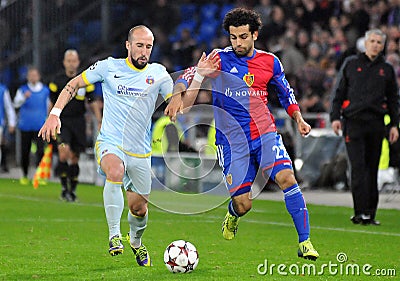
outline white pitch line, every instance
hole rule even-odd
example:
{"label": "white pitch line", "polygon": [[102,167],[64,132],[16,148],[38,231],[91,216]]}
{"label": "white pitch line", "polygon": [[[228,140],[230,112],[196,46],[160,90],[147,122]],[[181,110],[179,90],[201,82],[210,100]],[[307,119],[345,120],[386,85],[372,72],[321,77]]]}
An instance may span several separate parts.
{"label": "white pitch line", "polygon": [[74,218],[68,219],[52,218],[54,219],[45,218],[41,217],[42,218],[23,218],[13,219],[1,218],[0,221],[5,223],[10,222],[28,222],[26,223],[33,222],[37,222],[44,223],[42,222],[49,223],[47,222],[66,223],[90,223],[94,222],[96,223],[105,222],[105,219],[78,219]]}
{"label": "white pitch line", "polygon": [[[327,227],[312,225],[311,229],[316,229],[329,231],[346,232],[365,234],[378,235],[389,236],[400,237],[400,233],[392,233],[375,231],[361,230],[341,228],[337,228]],[[25,196],[9,195],[11,194],[0,193],[0,197],[5,197],[38,202],[46,202],[57,203],[72,204],[70,203],[65,203],[58,200],[35,198]],[[274,225],[293,228],[293,224],[289,223],[276,222],[270,221],[262,221],[251,219],[245,219],[245,222],[255,223],[259,224],[270,225]],[[218,222],[222,220],[222,217],[210,215],[204,213],[200,214],[196,214],[196,216],[206,215],[208,219],[200,219],[195,221],[202,222]],[[103,207],[103,204],[97,203],[79,203],[71,203],[75,206]],[[157,208],[153,208],[152,212],[166,213],[166,211]],[[177,222],[180,220],[175,218],[172,222]],[[62,222],[62,220],[56,219],[52,221],[58,221]],[[65,220],[68,221],[73,222],[73,220]],[[262,212],[262,210],[258,210],[258,212]],[[1,222],[5,220],[0,219]],[[217,208],[223,208],[221,206]],[[166,219],[162,221],[167,221]],[[37,221],[42,219],[38,219]]]}
{"label": "white pitch line", "polygon": [[[355,229],[338,228],[326,227],[312,225],[311,228],[313,229],[317,229],[330,231],[347,232],[376,235],[393,236],[400,237],[400,233],[376,232],[378,231],[357,230]],[[293,224],[277,222],[273,222],[252,220],[245,220],[249,222],[262,224],[275,225],[289,227],[293,227]]]}

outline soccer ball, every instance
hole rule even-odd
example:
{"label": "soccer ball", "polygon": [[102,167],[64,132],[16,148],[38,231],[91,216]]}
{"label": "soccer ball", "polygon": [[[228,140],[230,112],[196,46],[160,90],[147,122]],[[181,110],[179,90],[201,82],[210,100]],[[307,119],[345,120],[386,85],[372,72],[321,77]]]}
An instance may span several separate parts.
{"label": "soccer ball", "polygon": [[181,240],[177,240],[169,244],[164,253],[164,262],[169,271],[173,273],[185,273],[193,271],[197,267],[199,260],[198,252],[194,245],[187,241]]}

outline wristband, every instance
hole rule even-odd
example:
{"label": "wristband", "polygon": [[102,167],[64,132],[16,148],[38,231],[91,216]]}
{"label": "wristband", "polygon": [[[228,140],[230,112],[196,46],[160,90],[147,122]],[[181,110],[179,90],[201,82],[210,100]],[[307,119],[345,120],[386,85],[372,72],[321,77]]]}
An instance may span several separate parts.
{"label": "wristband", "polygon": [[202,83],[202,82],[204,78],[204,76],[200,74],[196,71],[196,73],[194,75],[193,80],[198,81],[196,82]]}
{"label": "wristband", "polygon": [[58,117],[60,117],[60,115],[62,111],[60,108],[53,107],[50,112],[49,114],[54,115]]}

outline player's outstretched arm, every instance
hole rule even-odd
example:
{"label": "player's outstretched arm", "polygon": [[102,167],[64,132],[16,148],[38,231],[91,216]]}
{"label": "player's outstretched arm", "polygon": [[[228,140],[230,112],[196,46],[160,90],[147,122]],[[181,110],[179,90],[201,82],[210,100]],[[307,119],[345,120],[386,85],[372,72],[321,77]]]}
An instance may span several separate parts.
{"label": "player's outstretched arm", "polygon": [[206,76],[213,74],[214,72],[218,70],[220,63],[220,59],[217,55],[217,51],[214,49],[207,57],[204,51],[197,65],[196,71],[193,77],[193,79],[185,94],[184,94],[182,98],[184,109],[193,105],[197,97],[199,91],[201,87],[202,82]]}
{"label": "player's outstretched arm", "polygon": [[165,115],[169,117],[172,122],[176,122],[176,116],[178,112],[182,114],[183,112],[183,104],[181,96],[186,90],[186,86],[182,83],[180,82],[175,84],[173,90],[173,94],[169,101],[169,102],[164,112]]}
{"label": "player's outstretched arm", "polygon": [[[206,76],[211,74],[217,70],[219,66],[220,62],[220,58],[216,55],[218,51],[214,50],[207,56],[204,52],[198,62],[195,72],[191,73],[187,72],[185,76],[188,82],[189,86],[187,89],[184,83],[177,83],[174,87],[173,96],[164,112],[166,116],[169,116],[172,121],[175,121],[177,112],[183,113],[183,110],[191,107],[194,103],[198,94],[202,82]],[[192,66],[191,69],[195,69]]]}
{"label": "player's outstretched arm", "polygon": [[62,111],[68,102],[73,98],[74,98],[79,88],[86,86],[86,84],[83,79],[81,75],[78,76],[70,80],[65,86],[61,92],[53,108],[52,108],[46,121],[38,133],[38,137],[40,137],[50,143],[51,137],[55,140],[58,134],[60,134],[61,124],[60,118],[59,118]]}
{"label": "player's outstretched arm", "polygon": [[301,111],[294,111],[292,117],[293,115],[293,119],[296,121],[299,133],[304,137],[308,135],[309,134],[311,130],[311,126],[304,120],[300,112]]}

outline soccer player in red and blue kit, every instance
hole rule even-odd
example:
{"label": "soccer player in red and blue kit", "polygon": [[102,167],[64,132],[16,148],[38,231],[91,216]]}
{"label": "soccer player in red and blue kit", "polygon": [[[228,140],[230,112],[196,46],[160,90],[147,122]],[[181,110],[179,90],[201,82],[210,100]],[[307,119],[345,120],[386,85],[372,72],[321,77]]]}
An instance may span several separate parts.
{"label": "soccer player in red and blue kit", "polygon": [[231,46],[221,50],[214,50],[207,58],[204,53],[197,67],[188,68],[177,80],[175,86],[175,92],[182,93],[174,96],[164,113],[174,119],[177,112],[193,104],[205,75],[211,79],[216,135],[217,155],[222,168],[225,182],[231,196],[227,212],[222,227],[223,237],[228,240],[233,239],[237,231],[239,218],[247,213],[251,208],[252,203],[251,188],[258,170],[261,169],[265,178],[270,178],[275,181],[284,192],[285,203],[288,211],[291,215],[299,237],[298,257],[315,260],[319,257],[310,240],[310,232],[308,211],[301,191],[295,178],[291,161],[282,142],[281,136],[277,132],[274,119],[267,105],[267,96],[273,87],[282,105],[290,116],[296,121],[299,133],[304,136],[310,132],[311,128],[303,119],[301,114],[292,89],[285,77],[283,68],[278,58],[273,54],[255,49],[254,42],[257,38],[261,22],[258,14],[253,11],[241,8],[235,8],[227,13],[224,18],[223,27],[229,34]]}

